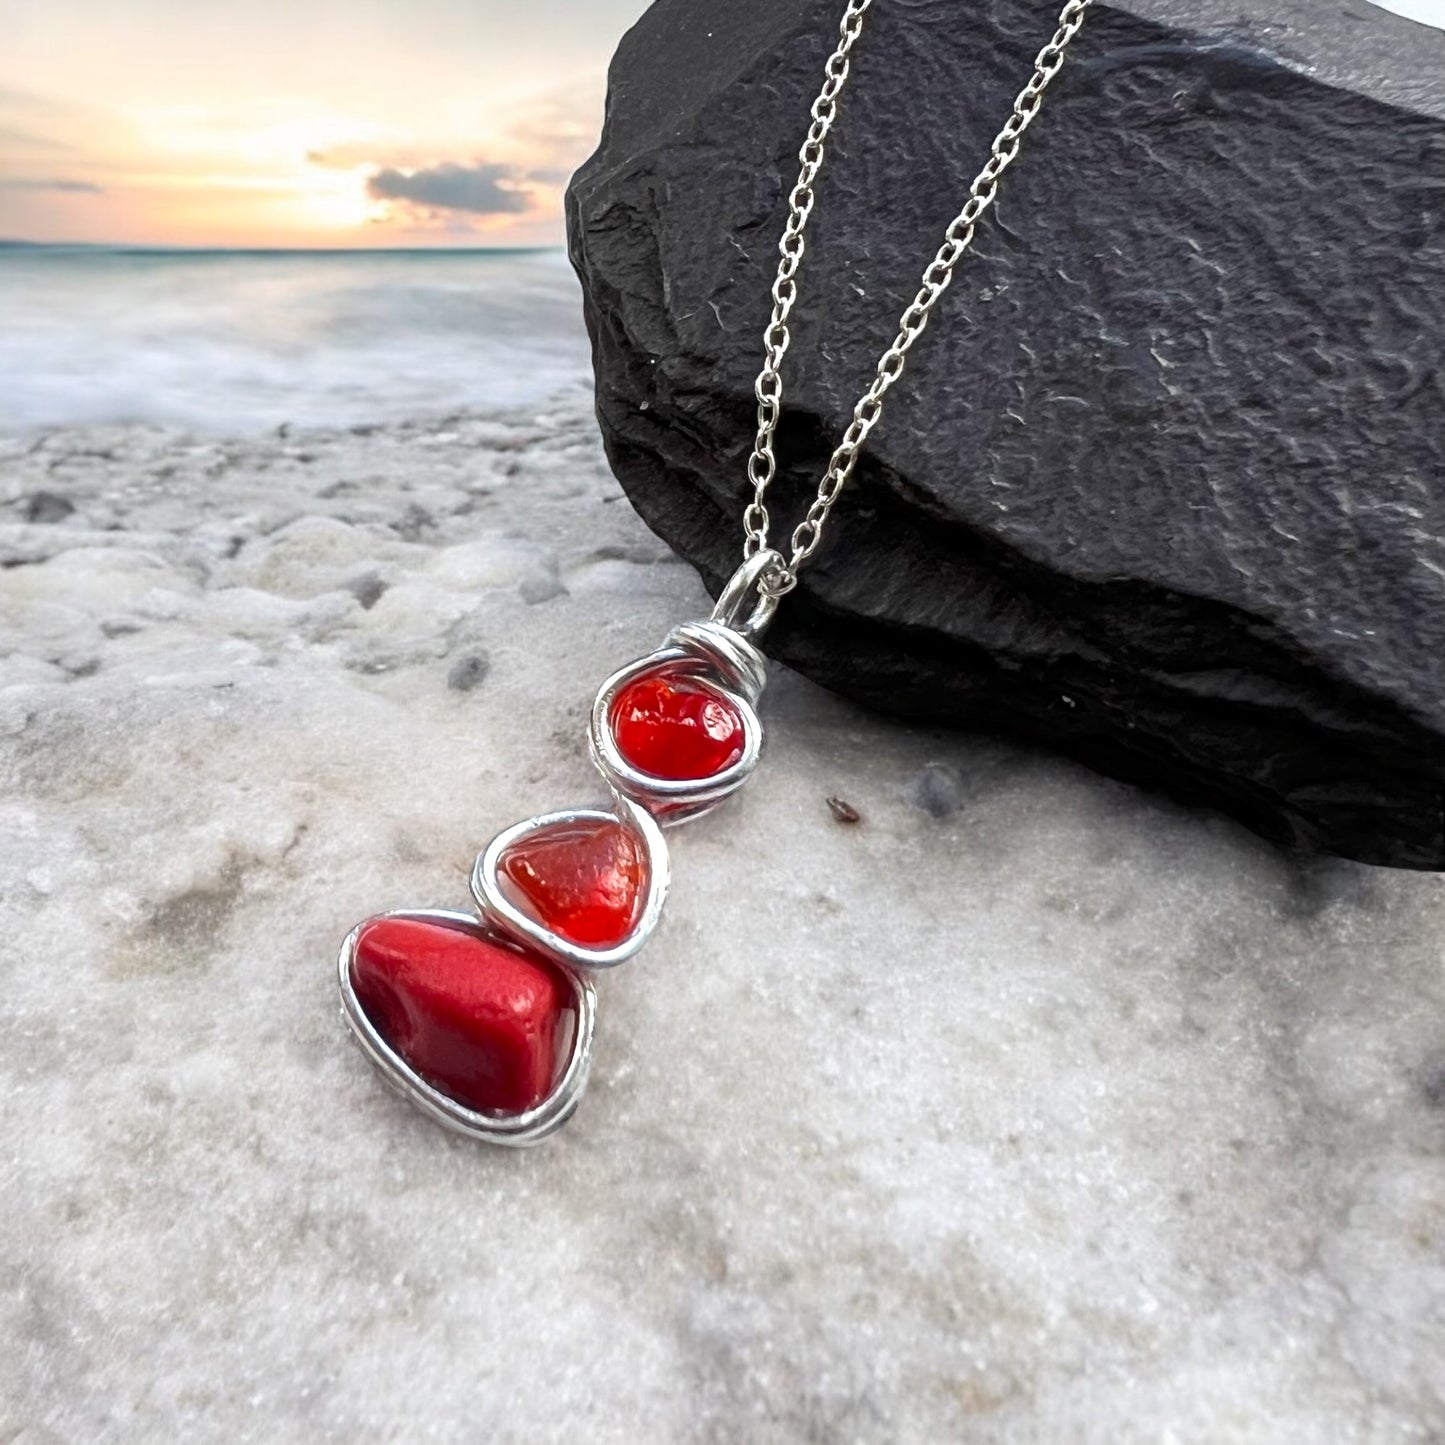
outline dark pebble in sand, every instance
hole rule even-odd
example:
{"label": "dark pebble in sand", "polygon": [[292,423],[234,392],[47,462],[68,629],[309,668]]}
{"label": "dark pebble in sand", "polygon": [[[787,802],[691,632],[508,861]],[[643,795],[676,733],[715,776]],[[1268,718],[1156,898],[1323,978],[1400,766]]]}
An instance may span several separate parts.
{"label": "dark pebble in sand", "polygon": [[922,769],[914,783],[913,798],[916,804],[935,819],[942,820],[957,812],[963,804],[963,793],[961,780],[955,768],[942,764],[930,763]]}
{"label": "dark pebble in sand", "polygon": [[357,600],[364,610],[370,610],[387,590],[387,583],[374,573],[356,579],[350,583],[348,589]]}
{"label": "dark pebble in sand", "polygon": [[448,688],[467,693],[477,687],[487,676],[490,666],[490,660],[485,653],[473,653],[458,659],[449,670],[447,678]]}
{"label": "dark pebble in sand", "polygon": [[75,506],[66,496],[50,491],[42,490],[30,494],[24,498],[22,506],[23,516],[27,522],[41,524],[53,524],[63,521],[75,512]]}
{"label": "dark pebble in sand", "polygon": [[404,516],[391,524],[393,530],[405,540],[414,542],[419,541],[424,533],[431,531],[436,527],[435,518],[424,508],[414,503],[409,505]]}

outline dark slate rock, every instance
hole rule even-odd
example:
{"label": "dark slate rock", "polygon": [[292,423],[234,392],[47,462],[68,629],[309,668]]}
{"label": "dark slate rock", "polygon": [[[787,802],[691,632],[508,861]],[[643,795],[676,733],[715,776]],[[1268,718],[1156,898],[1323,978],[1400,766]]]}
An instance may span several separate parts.
{"label": "dark slate rock", "polygon": [[[1442,417],[1445,36],[1364,4],[1130,2],[1092,14],[986,225],[894,393],[820,550],[765,641],[768,651],[833,689],[903,717],[1039,739],[1106,772],[1226,810],[1274,840],[1411,868],[1445,866],[1445,474]],[[786,188],[840,8],[836,0],[658,0],[618,48],[601,146],[571,181],[567,225],[594,346],[598,414],[612,464],[639,513],[717,589],[739,559],[753,392]],[[817,193],[788,363],[774,514],[790,528],[1053,18],[1040,0],[887,0],[872,9]]]}

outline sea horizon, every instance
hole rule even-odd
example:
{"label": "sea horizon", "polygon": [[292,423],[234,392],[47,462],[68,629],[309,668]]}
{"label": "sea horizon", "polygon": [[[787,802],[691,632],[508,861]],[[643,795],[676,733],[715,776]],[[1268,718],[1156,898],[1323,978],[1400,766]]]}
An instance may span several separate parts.
{"label": "sea horizon", "polygon": [[159,243],[44,241],[0,237],[0,252],[27,252],[197,256],[210,254],[231,255],[376,255],[387,254],[431,256],[488,254],[517,255],[563,252],[567,249],[564,242],[529,245],[499,245],[257,246],[188,245]]}

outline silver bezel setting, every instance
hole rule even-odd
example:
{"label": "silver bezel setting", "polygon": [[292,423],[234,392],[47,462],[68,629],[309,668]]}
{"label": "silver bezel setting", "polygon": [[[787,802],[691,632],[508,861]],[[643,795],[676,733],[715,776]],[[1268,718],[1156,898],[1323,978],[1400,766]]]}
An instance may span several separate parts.
{"label": "silver bezel setting", "polygon": [[[594,701],[588,740],[593,761],[616,791],[654,814],[664,827],[700,816],[741,786],[755,767],[761,750],[762,727],[749,693],[758,670],[751,666],[742,678],[710,652],[690,644],[692,630],[700,631],[709,624],[691,624],[687,635],[677,628],[666,646],[619,669],[603,683]],[[739,758],[721,772],[701,779],[664,779],[637,770],[621,755],[609,719],[617,695],[634,679],[660,669],[696,680],[735,708],[743,725],[743,746]]]}
{"label": "silver bezel setting", "polygon": [[378,914],[362,921],[347,935],[340,952],[338,970],[343,1014],[362,1049],[392,1088],[436,1122],[468,1137],[506,1146],[526,1146],[540,1142],[561,1127],[574,1112],[585,1088],[591,1064],[596,1007],[595,991],[590,981],[570,968],[562,967],[574,993],[575,1031],[570,1057],[551,1093],[535,1107],[518,1114],[491,1114],[469,1109],[421,1077],[381,1036],[360,1004],[352,984],[351,969],[357,940],[363,927],[378,918],[402,918],[446,924],[482,937],[498,937],[515,945],[516,941],[472,914],[446,910],[397,909]]}
{"label": "silver bezel setting", "polygon": [[[499,833],[476,859],[471,877],[471,891],[484,918],[515,940],[548,953],[556,961],[584,971],[613,968],[635,954],[655,928],[662,911],[670,880],[669,849],[658,825],[646,810],[625,796],[617,796],[615,809],[569,809],[532,817]],[[562,938],[517,907],[506,897],[499,880],[499,867],[504,851],[526,836],[561,824],[618,822],[640,836],[646,857],[647,881],[642,906],[633,929],[623,941],[609,948],[590,947]]]}

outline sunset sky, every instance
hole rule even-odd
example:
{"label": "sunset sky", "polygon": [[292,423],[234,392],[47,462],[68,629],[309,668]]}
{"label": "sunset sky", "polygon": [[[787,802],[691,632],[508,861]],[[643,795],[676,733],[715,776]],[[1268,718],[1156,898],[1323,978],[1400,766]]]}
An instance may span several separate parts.
{"label": "sunset sky", "polygon": [[[605,66],[619,36],[646,7],[642,0],[0,0],[0,239],[218,246],[496,245],[560,242],[560,195],[566,176],[592,147],[601,116]],[[1441,25],[1445,0],[1389,0],[1390,7]]]}
{"label": "sunset sky", "polygon": [[496,245],[560,242],[560,193],[570,170],[591,150],[600,123],[606,64],[618,38],[645,8],[644,0],[145,0],[0,0],[0,239],[236,246]]}

